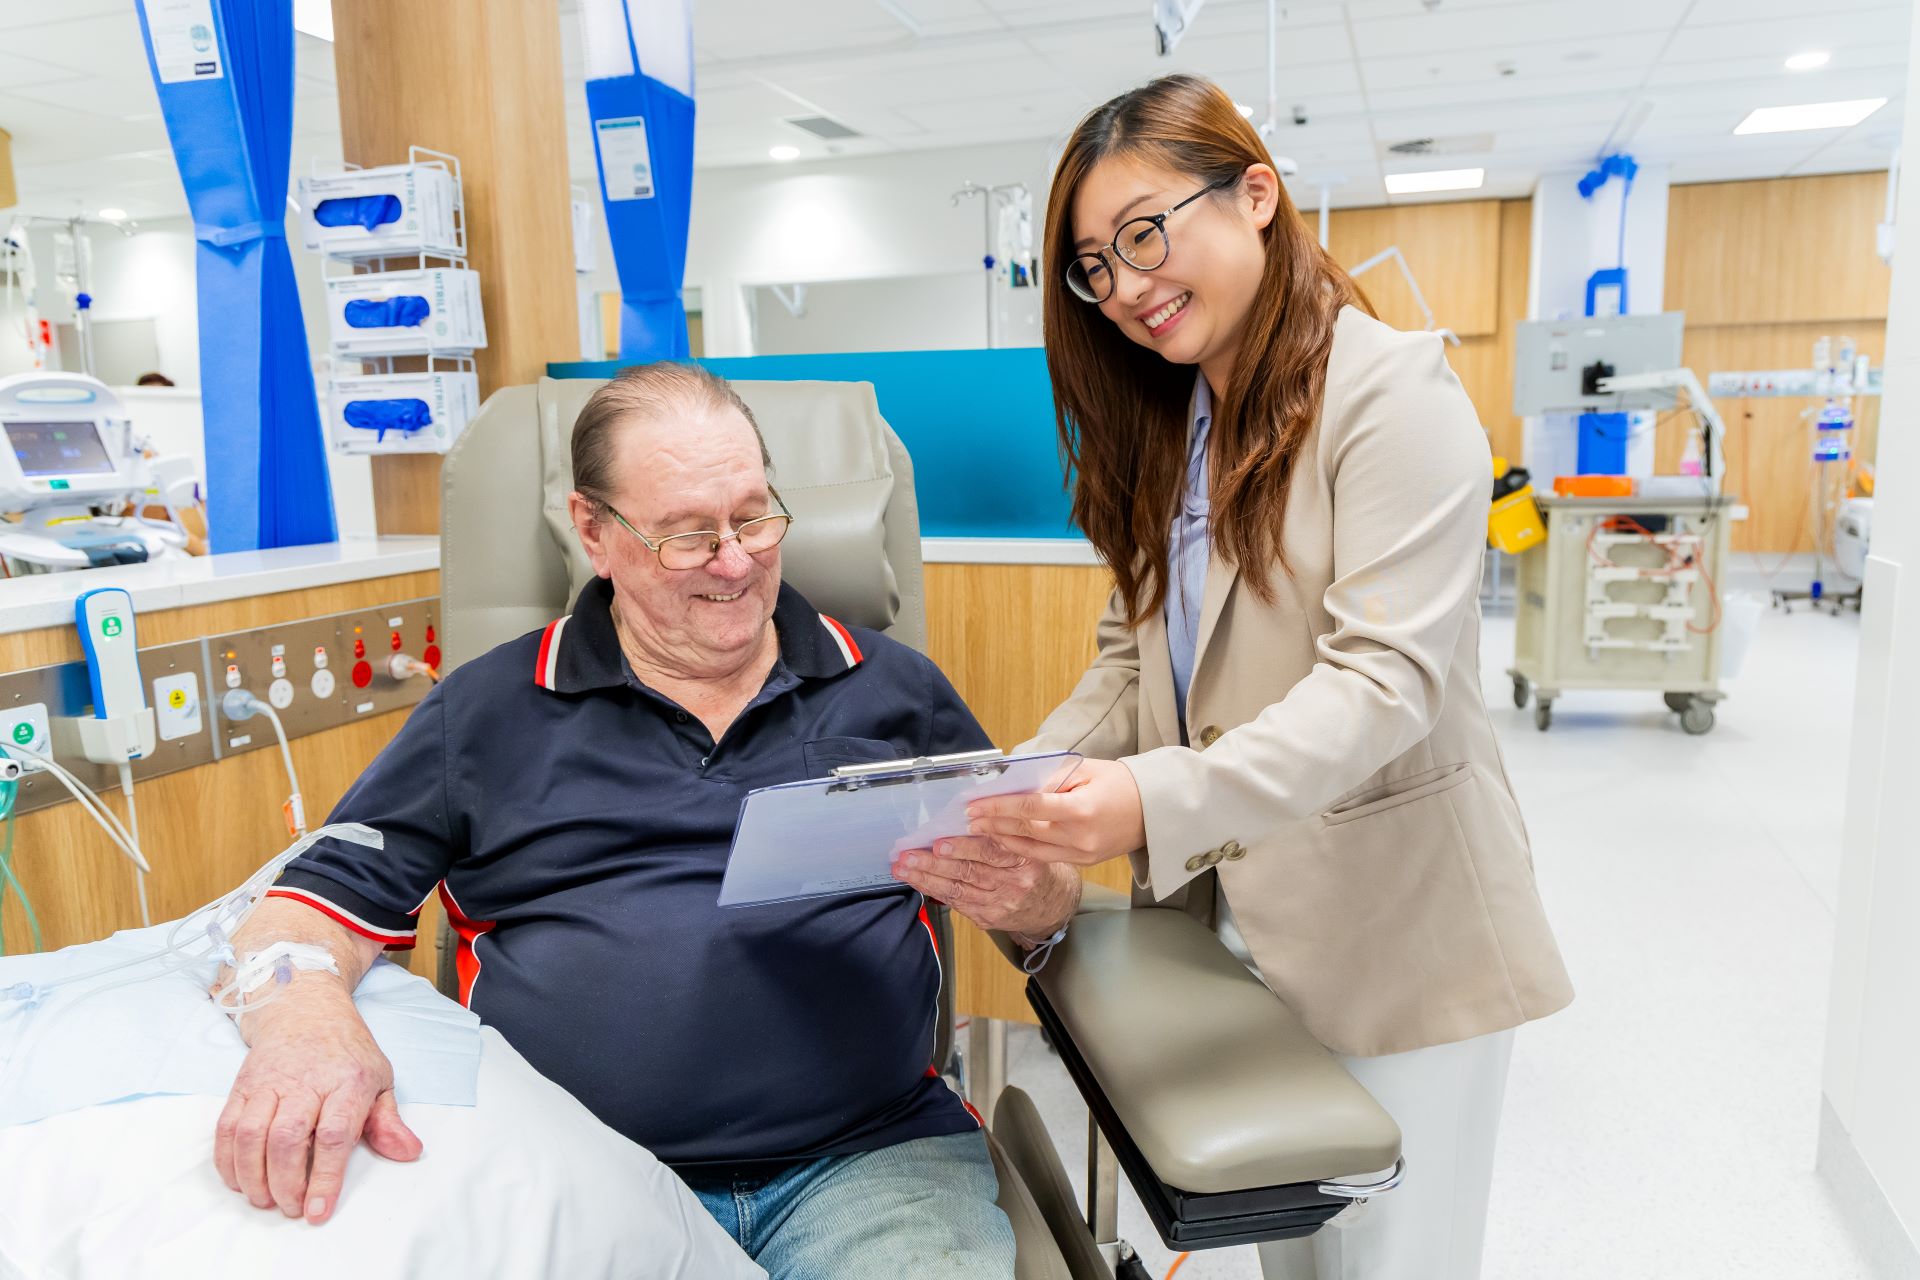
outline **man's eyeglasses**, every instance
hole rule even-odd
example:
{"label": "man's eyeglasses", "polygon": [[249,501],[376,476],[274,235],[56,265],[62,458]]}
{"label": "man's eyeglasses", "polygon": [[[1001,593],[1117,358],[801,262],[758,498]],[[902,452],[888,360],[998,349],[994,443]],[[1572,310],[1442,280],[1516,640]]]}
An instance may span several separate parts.
{"label": "man's eyeglasses", "polygon": [[736,541],[743,553],[754,555],[771,550],[785,538],[793,520],[776,491],[769,491],[782,510],[742,522],[730,532],[723,534],[715,530],[704,530],[670,535],[656,540],[641,532],[609,504],[602,504],[619,524],[656,554],[664,569],[677,571],[698,569],[710,564],[726,541]]}
{"label": "man's eyeglasses", "polygon": [[1111,296],[1114,286],[1114,255],[1139,271],[1152,271],[1165,264],[1171,252],[1165,224],[1169,216],[1206,195],[1233,184],[1238,178],[1229,178],[1211,184],[1160,213],[1130,220],[1121,226],[1109,246],[1096,252],[1078,255],[1068,265],[1065,272],[1066,282],[1077,297],[1098,305]]}

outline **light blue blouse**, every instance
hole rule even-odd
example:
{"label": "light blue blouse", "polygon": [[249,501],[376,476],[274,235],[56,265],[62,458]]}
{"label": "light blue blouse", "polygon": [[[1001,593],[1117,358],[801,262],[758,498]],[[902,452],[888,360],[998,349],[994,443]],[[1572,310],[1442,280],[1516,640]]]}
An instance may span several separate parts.
{"label": "light blue blouse", "polygon": [[1208,449],[1212,410],[1211,390],[1203,374],[1197,374],[1190,412],[1187,472],[1181,503],[1170,532],[1168,592],[1164,610],[1182,739],[1186,740],[1186,706],[1196,653],[1208,562],[1210,558]]}

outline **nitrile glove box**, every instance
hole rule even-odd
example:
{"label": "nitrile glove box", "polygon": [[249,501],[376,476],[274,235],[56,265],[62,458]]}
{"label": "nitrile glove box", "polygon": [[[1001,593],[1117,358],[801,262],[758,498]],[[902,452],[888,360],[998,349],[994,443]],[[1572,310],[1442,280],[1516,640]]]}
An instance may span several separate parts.
{"label": "nitrile glove box", "polygon": [[430,371],[337,378],[329,384],[329,431],[335,450],[347,454],[445,453],[480,409],[477,375],[469,371]]}
{"label": "nitrile glove box", "polygon": [[456,183],[448,169],[435,164],[407,164],[345,171],[335,174],[299,178],[296,197],[302,213],[306,249],[339,256],[360,257],[425,253],[446,256],[463,256],[456,219]]}
{"label": "nitrile glove box", "polygon": [[441,353],[466,354],[487,345],[477,271],[452,267],[380,272],[329,278],[326,283],[330,337],[334,354],[344,357]]}

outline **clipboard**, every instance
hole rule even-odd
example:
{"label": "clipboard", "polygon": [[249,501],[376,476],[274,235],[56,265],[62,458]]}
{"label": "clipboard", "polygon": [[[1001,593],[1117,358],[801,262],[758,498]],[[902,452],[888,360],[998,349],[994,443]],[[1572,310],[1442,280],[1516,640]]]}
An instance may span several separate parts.
{"label": "clipboard", "polygon": [[717,905],[735,907],[906,887],[890,874],[894,855],[908,849],[929,847],[934,840],[967,833],[966,805],[977,799],[1058,789],[1083,758],[1075,752],[1060,752],[1011,757],[993,750],[841,767],[829,776],[750,790],[739,816]]}

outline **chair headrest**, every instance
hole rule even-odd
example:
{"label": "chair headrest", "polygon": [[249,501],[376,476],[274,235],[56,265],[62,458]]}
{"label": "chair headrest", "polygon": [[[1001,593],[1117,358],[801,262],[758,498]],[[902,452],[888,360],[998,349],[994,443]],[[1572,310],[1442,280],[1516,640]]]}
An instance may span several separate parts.
{"label": "chair headrest", "polygon": [[[732,384],[759,423],[773,461],[771,480],[796,519],[782,549],[782,574],[818,608],[844,622],[886,631],[900,617],[902,592],[889,552],[888,519],[898,482],[889,431],[879,414],[872,388],[865,383],[744,381]],[[593,572],[567,514],[566,497],[573,487],[569,445],[574,421],[600,380],[543,380],[541,423],[553,437],[545,442],[544,510],[549,528],[566,559],[570,592],[576,594]]]}

